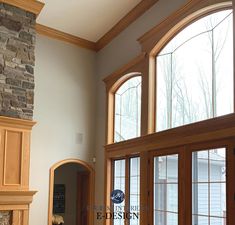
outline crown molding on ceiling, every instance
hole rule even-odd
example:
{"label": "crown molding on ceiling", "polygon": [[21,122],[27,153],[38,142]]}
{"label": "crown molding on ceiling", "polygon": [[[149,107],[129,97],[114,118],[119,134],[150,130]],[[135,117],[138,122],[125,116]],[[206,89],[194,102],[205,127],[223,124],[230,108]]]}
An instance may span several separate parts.
{"label": "crown molding on ceiling", "polygon": [[45,4],[39,1],[35,0],[0,0],[0,3],[7,3],[7,4],[15,6],[29,12],[33,13],[38,16],[40,13]]}
{"label": "crown molding on ceiling", "polygon": [[55,39],[67,42],[78,46],[81,47],[95,51],[96,51],[96,43],[70,34],[54,29],[40,24],[36,24],[36,29],[37,33]]}
{"label": "crown molding on ceiling", "polygon": [[40,24],[36,24],[36,31],[40,34],[56,39],[71,43],[76,45],[80,47],[86,48],[94,51],[98,51],[105,47],[108,43],[109,43],[125,29],[133,22],[143,14],[157,2],[159,1],[157,0],[142,0],[141,2],[128,13],[112,28],[101,38],[96,42],[94,42],[63,32]]}
{"label": "crown molding on ceiling", "polygon": [[159,1],[157,0],[143,0],[128,13],[102,37],[96,42],[96,46],[98,52],[100,50],[104,47],[109,43],[125,29],[133,22],[142,15],[157,2]]}

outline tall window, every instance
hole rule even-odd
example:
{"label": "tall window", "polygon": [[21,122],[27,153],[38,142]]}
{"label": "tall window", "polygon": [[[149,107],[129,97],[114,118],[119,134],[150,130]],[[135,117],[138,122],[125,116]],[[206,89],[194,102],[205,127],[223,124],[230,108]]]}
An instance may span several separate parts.
{"label": "tall window", "polygon": [[171,128],[223,115],[228,114],[233,112],[233,22],[232,10],[226,10],[214,13],[199,20],[188,26],[171,40],[156,57],[157,83],[157,116],[156,125],[157,131],[165,130]]}
{"label": "tall window", "polygon": [[140,136],[140,129],[141,107],[141,78],[142,77],[138,76],[132,78],[128,80],[119,88],[115,94],[115,112],[114,141],[117,142]]}
{"label": "tall window", "polygon": [[113,186],[114,190],[118,189],[124,192],[125,196],[125,200],[120,204],[113,204],[113,208],[115,213],[123,215],[122,217],[113,219],[113,225],[123,225],[128,223],[130,225],[140,225],[139,219],[140,215],[140,157],[128,157],[120,160],[113,160],[114,169],[114,173]]}

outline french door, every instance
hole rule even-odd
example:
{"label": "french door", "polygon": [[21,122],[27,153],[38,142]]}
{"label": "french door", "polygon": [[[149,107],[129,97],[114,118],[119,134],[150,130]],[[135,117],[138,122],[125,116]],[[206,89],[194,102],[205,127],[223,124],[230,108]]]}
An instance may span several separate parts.
{"label": "french door", "polygon": [[234,164],[235,160],[234,149],[234,141],[230,139],[217,141],[192,145],[187,145],[169,149],[157,150],[150,153],[150,169],[151,173],[150,186],[150,195],[149,199],[151,207],[150,219],[149,223],[155,225],[235,225],[234,215],[235,213],[234,201],[235,187],[234,183],[235,177],[235,169]]}

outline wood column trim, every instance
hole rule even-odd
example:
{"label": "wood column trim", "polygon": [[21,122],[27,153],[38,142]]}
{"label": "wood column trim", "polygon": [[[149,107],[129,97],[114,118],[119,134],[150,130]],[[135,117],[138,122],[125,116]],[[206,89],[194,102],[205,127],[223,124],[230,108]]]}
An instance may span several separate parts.
{"label": "wood column trim", "polygon": [[149,202],[148,198],[149,198],[148,194],[150,186],[148,178],[148,174],[150,173],[151,175],[151,172],[149,172],[149,163],[148,152],[143,152],[141,153],[140,154],[140,224],[145,225],[149,224],[149,217],[150,219],[149,212],[149,206],[148,202]]}

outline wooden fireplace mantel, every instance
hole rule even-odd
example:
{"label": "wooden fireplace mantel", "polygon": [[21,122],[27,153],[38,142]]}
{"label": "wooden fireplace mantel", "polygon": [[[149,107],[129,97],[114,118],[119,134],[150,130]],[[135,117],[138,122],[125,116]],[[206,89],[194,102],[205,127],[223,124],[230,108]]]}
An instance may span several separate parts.
{"label": "wooden fireplace mantel", "polygon": [[33,199],[33,195],[37,192],[35,191],[0,191],[0,211],[7,211],[11,212],[11,220],[10,220],[12,225],[28,225],[29,223],[29,206]]}
{"label": "wooden fireplace mantel", "polygon": [[0,210],[5,210],[6,208],[9,209],[9,205],[11,205],[13,207],[20,208],[17,206],[21,205],[24,206],[22,205],[28,206],[32,203],[33,197],[36,193],[36,191],[0,191]]}

